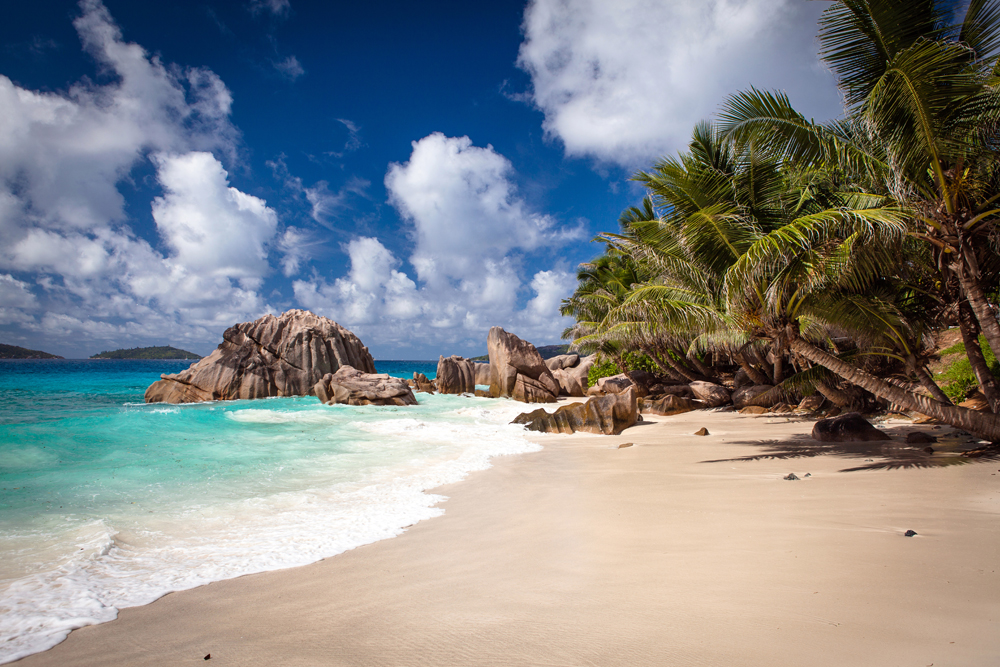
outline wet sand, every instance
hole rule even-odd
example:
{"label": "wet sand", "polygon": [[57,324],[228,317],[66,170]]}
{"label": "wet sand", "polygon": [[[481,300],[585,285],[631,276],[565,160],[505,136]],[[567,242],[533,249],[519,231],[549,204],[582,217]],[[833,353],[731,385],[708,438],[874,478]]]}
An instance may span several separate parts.
{"label": "wet sand", "polygon": [[[813,457],[718,461],[766,453],[757,443],[771,441],[771,452],[783,458],[799,441],[810,447],[810,422],[716,412],[694,412],[639,425],[618,436],[536,436],[544,451],[494,460],[494,467],[443,489],[445,516],[415,525],[406,534],[300,568],[248,576],[166,596],[151,605],[124,610],[115,622],[80,629],[52,650],[21,660],[17,665],[553,665],[855,666],[1000,665],[1000,461],[979,461],[965,465],[839,472],[845,468],[927,462],[902,442]],[[886,427],[895,436],[918,428],[937,435],[944,431],[898,423]],[[691,435],[704,425],[710,436]],[[794,471],[802,480],[782,479]]]}

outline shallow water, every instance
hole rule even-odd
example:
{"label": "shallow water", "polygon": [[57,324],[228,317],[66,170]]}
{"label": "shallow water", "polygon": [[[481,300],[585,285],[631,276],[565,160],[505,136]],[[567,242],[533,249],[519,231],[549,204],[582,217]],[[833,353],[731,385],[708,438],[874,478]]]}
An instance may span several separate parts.
{"label": "shallow water", "polygon": [[[305,564],[402,532],[405,526],[440,514],[439,497],[423,492],[489,466],[491,456],[534,451],[520,428],[507,425],[519,409],[511,402],[418,393],[419,405],[404,407],[322,406],[313,396],[172,406],[142,403],[143,390],[161,373],[183,370],[190,362],[134,361],[21,361],[0,363],[0,663],[55,645],[73,628],[114,618],[119,608],[149,603],[165,593],[244,574]],[[378,370],[409,377],[415,369],[433,376],[433,362],[376,362]]]}

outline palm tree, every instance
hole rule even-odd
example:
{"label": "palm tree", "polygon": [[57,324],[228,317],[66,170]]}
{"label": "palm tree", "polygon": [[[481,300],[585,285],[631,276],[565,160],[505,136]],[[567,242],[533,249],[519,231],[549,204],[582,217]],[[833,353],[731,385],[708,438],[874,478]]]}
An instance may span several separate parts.
{"label": "palm tree", "polygon": [[909,234],[929,245],[942,294],[955,282],[958,302],[965,304],[995,353],[1000,352],[1000,323],[986,296],[997,288],[996,238],[1000,219],[1000,155],[1000,65],[996,56],[1000,43],[1000,1],[970,0],[960,24],[950,22],[960,3],[929,0],[839,0],[823,13],[820,32],[821,54],[837,76],[847,106],[845,119],[825,124],[811,123],[793,109],[786,96],[751,90],[728,100],[721,118],[724,135],[737,143],[754,142],[799,165],[823,165],[846,181],[863,182],[869,190],[885,193],[910,213]]}

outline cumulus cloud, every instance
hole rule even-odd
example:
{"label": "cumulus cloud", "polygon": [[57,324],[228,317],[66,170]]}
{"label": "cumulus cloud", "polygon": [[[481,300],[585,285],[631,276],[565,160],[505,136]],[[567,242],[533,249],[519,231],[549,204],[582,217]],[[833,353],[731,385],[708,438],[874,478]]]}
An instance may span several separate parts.
{"label": "cumulus cloud", "polygon": [[155,199],[152,205],[153,216],[161,237],[172,250],[172,260],[194,272],[238,278],[259,278],[267,272],[267,244],[276,233],[277,217],[264,201],[228,186],[228,175],[218,160],[211,153],[192,152],[182,155],[154,155],[153,159],[158,168],[157,177],[166,194]]}
{"label": "cumulus cloud", "polygon": [[[0,218],[0,268],[7,277],[0,281],[0,303],[6,322],[16,318],[22,328],[50,340],[63,334],[78,342],[90,337],[135,340],[144,336],[202,345],[217,340],[219,328],[270,309],[256,291],[268,269],[266,257],[277,228],[276,214],[261,200],[232,187],[217,155],[233,159],[239,135],[229,118],[233,95],[211,70],[167,65],[135,43],[128,43],[100,0],[83,0],[75,25],[83,46],[112,81],[100,86],[85,79],[59,94],[22,89],[0,74]],[[144,160],[151,159],[164,194],[152,203],[152,214],[166,252],[156,249],[130,229],[118,185]]]}
{"label": "cumulus cloud", "polygon": [[531,100],[545,113],[544,127],[548,135],[561,140],[568,155],[584,156],[632,167],[685,147],[694,124],[713,115],[726,96],[750,87],[785,90],[801,111],[819,118],[836,116],[841,106],[831,75],[819,64],[815,39],[817,18],[825,4],[786,0],[577,0],[532,0],[526,9],[518,65],[531,75]]}
{"label": "cumulus cloud", "polygon": [[468,137],[447,137],[440,133],[434,133],[414,143],[410,160],[404,164],[391,164],[385,180],[391,202],[413,226],[416,248],[410,259],[421,280],[436,285],[473,278],[481,272],[484,260],[497,261],[513,250],[535,250],[544,245],[582,236],[582,229],[562,229],[552,217],[532,211],[518,195],[511,179],[513,168],[509,161],[491,147],[474,147]]}
{"label": "cumulus cloud", "polygon": [[565,227],[552,217],[538,213],[518,194],[512,164],[491,147],[475,147],[468,137],[452,138],[436,132],[416,142],[408,162],[390,165],[385,179],[390,201],[407,223],[413,247],[408,259],[416,274],[412,277],[403,270],[403,262],[377,238],[360,237],[344,246],[351,263],[347,275],[330,283],[318,276],[294,282],[295,298],[301,305],[337,319],[376,344],[406,347],[410,341],[433,340],[454,350],[483,348],[488,327],[499,324],[533,340],[556,340],[566,324],[558,314],[558,302],[571,293],[576,280],[561,268],[525,269],[541,254],[583,236],[580,227]]}

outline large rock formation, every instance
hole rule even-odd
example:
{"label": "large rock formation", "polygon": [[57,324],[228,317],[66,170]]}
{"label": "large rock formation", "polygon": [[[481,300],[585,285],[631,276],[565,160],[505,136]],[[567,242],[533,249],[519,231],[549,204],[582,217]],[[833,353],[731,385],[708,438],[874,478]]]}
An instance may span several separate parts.
{"label": "large rock formation", "polygon": [[[577,363],[573,366],[559,368],[551,371],[553,376],[559,384],[560,390],[560,395],[579,397],[585,396],[588,388],[588,374],[596,359],[596,354],[581,358],[577,357]],[[565,357],[574,355],[561,355]],[[553,360],[549,359],[547,363]]]}
{"label": "large rock formation", "polygon": [[474,393],[476,381],[476,372],[474,363],[458,355],[453,355],[447,358],[440,355],[436,375],[436,385],[439,393],[446,394]]}
{"label": "large rock formation", "polygon": [[560,355],[545,360],[546,366],[552,371],[575,367],[579,362],[580,358],[578,354],[574,353],[570,353],[566,354]]}
{"label": "large rock formation", "polygon": [[559,385],[534,346],[499,327],[492,327],[488,336],[487,344],[490,361],[490,394],[494,397],[510,397],[519,401],[533,403],[543,403],[554,402],[559,393]]}
{"label": "large rock formation", "polygon": [[475,376],[475,385],[490,385],[490,363],[474,362]]}
{"label": "large rock formation", "polygon": [[609,435],[618,435],[623,430],[635,424],[638,418],[637,399],[634,386],[621,393],[592,398],[582,403],[571,403],[560,407],[553,413],[549,413],[543,408],[519,415],[510,423],[525,425],[529,430],[552,433],[572,433],[580,431]]}
{"label": "large rock formation", "polygon": [[372,405],[415,405],[417,402],[411,389],[405,380],[384,374],[363,373],[352,367],[346,365],[340,367],[337,372],[324,375],[313,387],[315,395],[325,404]]}
{"label": "large rock formation", "polygon": [[374,373],[374,363],[369,351],[355,335],[331,320],[303,310],[290,310],[278,317],[267,315],[252,322],[238,324],[226,330],[217,350],[178,374],[163,375],[145,391],[146,403],[183,403],[216,400],[247,399],[277,396],[296,396],[311,394],[314,386],[324,375],[337,371],[341,366],[349,365],[364,372]]}

